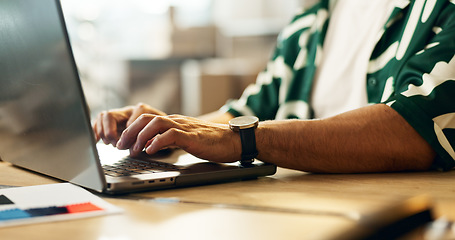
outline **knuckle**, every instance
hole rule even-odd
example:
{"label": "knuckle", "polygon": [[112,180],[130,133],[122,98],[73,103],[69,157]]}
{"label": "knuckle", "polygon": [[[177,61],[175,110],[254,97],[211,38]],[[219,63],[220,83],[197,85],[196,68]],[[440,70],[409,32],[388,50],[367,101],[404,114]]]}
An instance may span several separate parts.
{"label": "knuckle", "polygon": [[141,109],[145,109],[146,107],[146,105],[144,103],[140,102],[136,104],[136,108]]}
{"label": "knuckle", "polygon": [[102,115],[108,118],[113,118],[115,114],[113,113],[115,112],[109,111],[110,112],[106,112]]}
{"label": "knuckle", "polygon": [[145,114],[141,114],[141,115],[137,117],[137,120],[142,121],[146,119],[146,118]]}
{"label": "knuckle", "polygon": [[140,121],[149,121],[154,118],[153,117],[153,116],[149,114],[141,114],[137,119]]}
{"label": "knuckle", "polygon": [[177,137],[181,135],[182,133],[182,131],[178,129],[174,128],[172,128],[168,130],[168,133],[170,137]]}
{"label": "knuckle", "polygon": [[143,113],[147,113],[151,111],[150,107],[148,105],[141,102],[137,104],[133,108],[135,112]]}
{"label": "knuckle", "polygon": [[142,141],[146,140],[147,136],[146,132],[144,131],[140,131],[137,136],[137,140],[142,142]]}
{"label": "knuckle", "polygon": [[168,121],[168,117],[162,116],[155,116],[153,120],[154,120],[155,123],[159,124],[163,124],[167,122]]}

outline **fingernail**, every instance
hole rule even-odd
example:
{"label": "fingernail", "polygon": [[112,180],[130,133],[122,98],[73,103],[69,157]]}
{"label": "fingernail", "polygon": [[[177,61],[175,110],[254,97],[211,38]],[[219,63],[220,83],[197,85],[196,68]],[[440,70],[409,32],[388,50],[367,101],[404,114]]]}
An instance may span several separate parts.
{"label": "fingernail", "polygon": [[136,144],[135,145],[133,149],[134,151],[138,152],[142,150],[140,145]]}
{"label": "fingernail", "polygon": [[152,146],[152,144],[150,144],[147,148],[146,146],[146,151],[147,153],[151,153],[153,149]]}
{"label": "fingernail", "polygon": [[120,149],[123,147],[122,144],[122,140],[121,139],[116,143],[116,147]]}

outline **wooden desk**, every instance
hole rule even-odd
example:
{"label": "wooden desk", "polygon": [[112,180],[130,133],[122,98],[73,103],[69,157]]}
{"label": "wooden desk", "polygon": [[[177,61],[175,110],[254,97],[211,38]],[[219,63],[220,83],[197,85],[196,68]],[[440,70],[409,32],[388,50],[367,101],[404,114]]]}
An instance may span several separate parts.
{"label": "wooden desk", "polygon": [[[7,239],[329,239],[341,232],[356,226],[355,216],[381,208],[393,202],[417,195],[428,194],[434,201],[437,215],[444,215],[455,221],[455,193],[455,172],[398,173],[390,174],[308,174],[291,170],[279,169],[276,175],[255,180],[186,188],[132,194],[122,197],[142,199],[134,200],[115,198],[104,198],[108,201],[124,209],[124,214],[60,222],[38,224],[0,229],[0,239]],[[7,163],[0,162],[0,185],[22,186],[53,183],[58,181],[14,167]],[[179,199],[178,203],[163,202],[158,199]]]}

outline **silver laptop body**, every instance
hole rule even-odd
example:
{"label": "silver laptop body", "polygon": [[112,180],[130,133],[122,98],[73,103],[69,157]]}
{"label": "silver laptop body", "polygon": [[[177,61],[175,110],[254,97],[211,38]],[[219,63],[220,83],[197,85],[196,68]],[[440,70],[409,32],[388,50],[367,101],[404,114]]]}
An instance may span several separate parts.
{"label": "silver laptop body", "polygon": [[[82,186],[96,191],[108,193],[121,193],[214,183],[252,178],[274,174],[277,166],[256,161],[249,167],[242,167],[238,163],[226,164],[218,164],[202,160],[181,151],[165,150],[154,156],[144,155],[137,159],[129,159],[127,151],[121,151],[105,145],[95,143],[88,112],[80,81],[72,53],[59,0],[0,0],[0,158],[17,166]],[[123,172],[118,169],[126,165],[129,170]],[[103,165],[108,165],[107,169],[103,169]],[[149,169],[150,164],[155,169]]]}

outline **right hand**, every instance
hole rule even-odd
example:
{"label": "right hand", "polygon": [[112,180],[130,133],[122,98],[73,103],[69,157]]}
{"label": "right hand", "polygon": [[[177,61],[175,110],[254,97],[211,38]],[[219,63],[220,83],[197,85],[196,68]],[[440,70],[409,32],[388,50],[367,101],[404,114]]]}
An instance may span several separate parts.
{"label": "right hand", "polygon": [[111,144],[115,147],[123,131],[130,125],[140,116],[145,113],[163,116],[167,115],[163,112],[153,108],[148,105],[141,103],[134,106],[128,106],[123,108],[100,112],[97,117],[93,123],[93,128],[95,135],[96,141],[102,140],[106,144]]}

